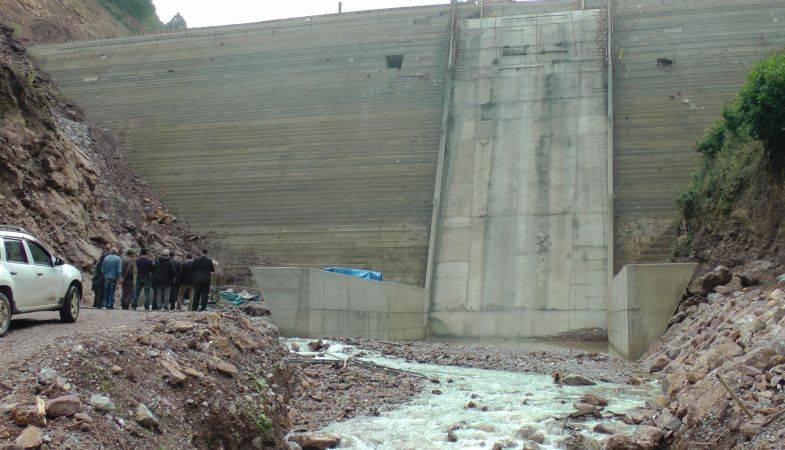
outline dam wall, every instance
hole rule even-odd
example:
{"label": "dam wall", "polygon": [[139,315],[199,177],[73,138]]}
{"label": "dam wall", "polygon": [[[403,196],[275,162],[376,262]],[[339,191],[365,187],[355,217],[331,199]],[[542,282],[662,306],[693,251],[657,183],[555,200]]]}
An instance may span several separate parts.
{"label": "dam wall", "polygon": [[449,15],[440,7],[315,17],[40,47],[33,51],[42,65],[56,77],[64,93],[82,106],[89,118],[105,123],[121,136],[130,164],[153,186],[172,209],[198,231],[212,234],[223,248],[216,256],[227,265],[269,265],[318,267],[341,265],[374,268],[391,279],[420,285],[424,282],[438,142],[440,137],[445,71],[444,62],[449,42]]}
{"label": "dam wall", "polygon": [[747,71],[758,61],[785,47],[785,2],[777,0],[613,0],[613,67],[614,150],[613,157],[614,229],[614,274],[625,264],[663,262],[668,258],[677,236],[679,216],[675,203],[676,196],[689,183],[690,175],[701,164],[701,156],[694,151],[694,144],[708,126],[719,118],[720,111],[735,95],[744,82]]}
{"label": "dam wall", "polygon": [[604,327],[607,278],[608,218],[607,186],[608,136],[606,70],[597,50],[597,26],[602,20],[597,9],[469,20],[460,27],[460,52],[456,62],[451,130],[445,162],[445,200],[436,232],[437,248],[434,261],[434,283],[430,313],[432,334],[449,336],[512,337],[553,334],[579,328]]}
{"label": "dam wall", "polygon": [[159,192],[173,212],[220,246],[213,252],[224,266],[356,267],[381,271],[386,279],[424,289],[432,334],[456,336],[526,336],[605,326],[605,312],[611,304],[609,282],[624,264],[666,262],[677,234],[678,214],[675,199],[701,161],[693,145],[740,87],[751,64],[785,46],[785,1],[771,0],[546,0],[457,5],[455,12],[443,5],[337,14],[146,35],[35,46],[30,52],[89,119],[114,129],[132,166]]}

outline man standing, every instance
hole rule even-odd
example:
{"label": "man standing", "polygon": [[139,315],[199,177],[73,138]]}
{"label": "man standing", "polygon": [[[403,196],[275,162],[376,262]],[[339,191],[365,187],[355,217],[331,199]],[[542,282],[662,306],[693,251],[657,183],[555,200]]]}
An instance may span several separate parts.
{"label": "man standing", "polygon": [[166,308],[165,304],[169,301],[171,287],[174,281],[175,267],[170,259],[169,252],[164,250],[161,256],[156,259],[153,271],[154,293],[153,309],[162,309]]}
{"label": "man standing", "polygon": [[172,312],[174,310],[180,285],[180,279],[181,269],[182,263],[176,260],[175,257],[176,255],[174,251],[170,251],[169,255],[172,263],[174,267],[174,272],[173,283],[171,287],[170,294],[168,300],[169,304],[169,308]]}
{"label": "man standing", "polygon": [[94,268],[93,277],[92,289],[94,293],[94,299],[93,308],[101,309],[104,305],[104,301],[105,285],[102,270],[102,266],[105,258],[108,254],[108,252],[104,251],[99,258]]}
{"label": "man standing", "polygon": [[176,307],[178,311],[182,311],[182,306],[185,295],[187,295],[191,304],[195,303],[194,302],[192,269],[193,260],[191,254],[186,254],[186,261],[183,262],[179,273],[179,288],[177,294]]}
{"label": "man standing", "polygon": [[136,310],[138,305],[138,300],[142,289],[144,289],[145,301],[144,306],[145,310],[148,310],[152,302],[151,287],[151,280],[153,265],[153,261],[149,258],[147,249],[142,249],[140,257],[136,259],[136,278],[133,302],[131,306],[132,310]]}
{"label": "man standing", "polygon": [[211,280],[211,275],[215,270],[215,266],[212,259],[207,256],[208,250],[202,248],[201,255],[194,260],[191,267],[194,287],[194,297],[191,303],[191,310],[194,311],[198,309],[204,312],[207,306]]}
{"label": "man standing", "polygon": [[122,283],[121,304],[122,310],[128,310],[129,308],[134,289],[134,268],[136,251],[133,249],[128,249],[122,260]]}
{"label": "man standing", "polygon": [[104,280],[105,288],[104,301],[104,305],[107,310],[114,308],[115,294],[118,279],[122,273],[122,263],[121,259],[118,255],[118,250],[112,246],[109,253],[104,259],[102,266],[102,273]]}

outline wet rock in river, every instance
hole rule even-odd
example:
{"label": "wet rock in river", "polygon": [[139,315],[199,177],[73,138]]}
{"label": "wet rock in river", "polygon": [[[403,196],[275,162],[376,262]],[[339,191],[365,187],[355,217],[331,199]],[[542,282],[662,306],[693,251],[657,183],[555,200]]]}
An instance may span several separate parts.
{"label": "wet rock in river", "polygon": [[300,433],[289,436],[288,440],[297,443],[303,450],[323,450],[337,447],[340,443],[340,437],[331,433],[312,432],[308,433]]}
{"label": "wet rock in river", "polygon": [[308,347],[309,351],[314,352],[318,352],[320,351],[329,349],[330,345],[329,343],[322,341],[324,340],[318,339],[320,340],[313,341],[309,343],[308,342]]}
{"label": "wet rock in river", "polygon": [[531,425],[526,426],[522,427],[516,432],[517,436],[525,440],[529,440],[540,444],[544,442],[544,434]]}
{"label": "wet rock in river", "polygon": [[572,386],[588,386],[595,385],[595,382],[587,378],[580,375],[575,374],[571,374],[561,378],[561,384]]}

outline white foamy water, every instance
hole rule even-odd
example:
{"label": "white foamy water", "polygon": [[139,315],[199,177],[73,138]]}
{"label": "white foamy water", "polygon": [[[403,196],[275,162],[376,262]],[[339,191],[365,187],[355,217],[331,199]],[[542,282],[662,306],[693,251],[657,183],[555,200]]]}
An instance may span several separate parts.
{"label": "white foamy water", "polygon": [[[557,386],[549,375],[520,373],[415,363],[368,352],[368,356],[359,359],[376,363],[387,367],[415,372],[439,380],[439,384],[426,383],[422,393],[393,410],[383,412],[378,416],[360,416],[330,425],[320,430],[338,434],[342,439],[341,448],[413,450],[438,449],[490,449],[496,442],[511,441],[518,449],[524,441],[516,433],[522,426],[530,425],[545,435],[545,442],[540,448],[556,448],[556,443],[571,433],[563,428],[567,423],[589,435],[597,420],[577,421],[556,420],[574,410],[572,404],[589,391],[610,401],[604,412],[624,412],[643,404],[652,387],[619,385],[611,383],[599,383],[595,386],[581,387]],[[345,358],[359,352],[356,348],[332,342],[323,358]],[[464,424],[454,432],[457,442],[447,442],[447,431],[456,424]],[[465,407],[470,401],[488,407],[488,411]],[[288,343],[297,342],[302,349],[307,349],[308,340],[290,339]],[[443,391],[441,395],[430,393],[434,388]],[[315,355],[306,351],[302,355]]]}

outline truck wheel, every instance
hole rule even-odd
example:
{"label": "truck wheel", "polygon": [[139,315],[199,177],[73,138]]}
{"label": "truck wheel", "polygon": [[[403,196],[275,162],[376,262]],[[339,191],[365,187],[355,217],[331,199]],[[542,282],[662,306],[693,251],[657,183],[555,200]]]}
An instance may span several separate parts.
{"label": "truck wheel", "polygon": [[76,322],[79,315],[80,307],[80,294],[78,289],[75,285],[71,285],[67,292],[62,306],[60,310],[60,315],[61,321],[68,323],[72,323]]}
{"label": "truck wheel", "polygon": [[4,336],[10,327],[12,312],[11,304],[9,300],[4,293],[0,293],[0,336]]}

